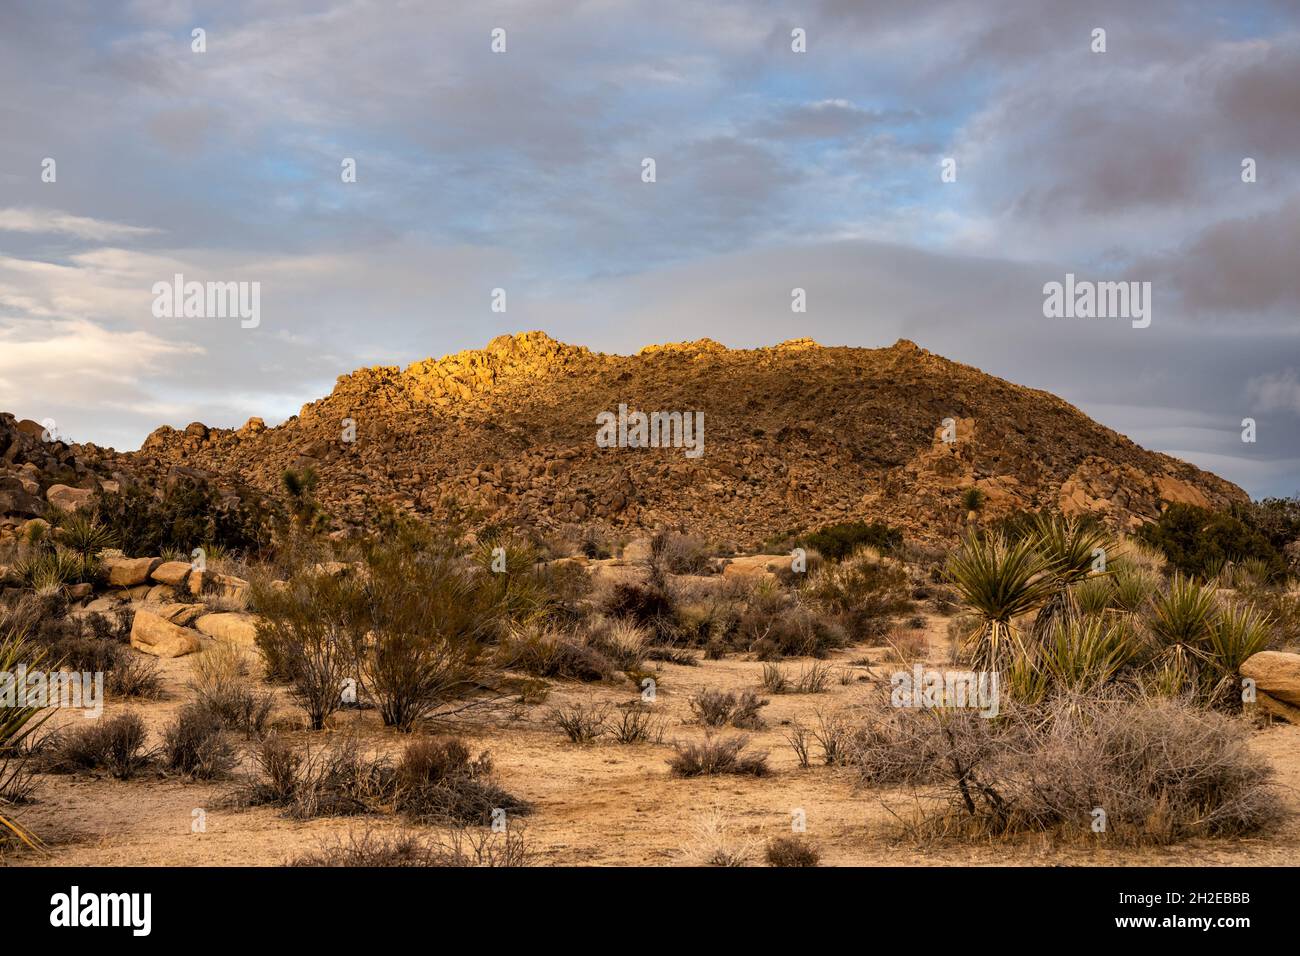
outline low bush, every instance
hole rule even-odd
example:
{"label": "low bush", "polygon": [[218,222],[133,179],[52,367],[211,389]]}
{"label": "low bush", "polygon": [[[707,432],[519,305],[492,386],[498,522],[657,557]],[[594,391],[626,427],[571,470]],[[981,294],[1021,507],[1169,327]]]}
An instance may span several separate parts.
{"label": "low bush", "polygon": [[768,701],[760,698],[753,691],[725,692],[714,689],[707,689],[689,698],[689,705],[700,723],[711,727],[734,726],[741,729],[759,729],[765,724],[759,713],[760,708],[767,706]]}
{"label": "low bush", "polygon": [[211,779],[223,776],[232,769],[236,761],[235,749],[226,738],[221,720],[208,709],[198,703],[189,703],[182,708],[174,722],[164,731],[160,762],[165,769],[195,779]]}
{"label": "low bush", "polygon": [[816,550],[829,561],[838,562],[864,546],[882,552],[890,551],[899,547],[903,540],[902,533],[881,522],[867,523],[856,521],[825,526],[819,530],[804,537],[801,543]]}
{"label": "low bush", "polygon": [[725,774],[765,776],[770,772],[766,752],[746,753],[750,738],[744,735],[738,735],[726,738],[715,738],[709,735],[702,743],[674,743],[675,754],[668,761],[672,774],[683,777]]}
{"label": "low bush", "polygon": [[788,836],[773,839],[768,842],[765,852],[765,859],[771,867],[816,867],[820,861],[820,852],[803,837],[795,836]]}
{"label": "low bush", "polygon": [[149,767],[156,757],[155,752],[146,747],[147,733],[143,721],[137,713],[126,713],[113,718],[103,719],[85,726],[72,726],[54,733],[38,762],[39,768],[49,773],[66,773],[104,771],[118,779],[130,779]]}

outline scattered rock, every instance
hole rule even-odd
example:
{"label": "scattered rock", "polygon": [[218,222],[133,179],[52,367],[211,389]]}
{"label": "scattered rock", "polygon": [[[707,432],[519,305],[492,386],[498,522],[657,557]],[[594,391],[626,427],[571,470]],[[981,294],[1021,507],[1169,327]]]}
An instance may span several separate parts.
{"label": "scattered rock", "polygon": [[107,576],[108,585],[115,587],[132,587],[143,584],[148,581],[150,575],[162,562],[161,558],[110,558],[103,559],[102,563]]}
{"label": "scattered rock", "polygon": [[1251,656],[1241,665],[1241,675],[1255,680],[1257,690],[1292,706],[1300,706],[1300,654],[1272,651],[1263,651]]}
{"label": "scattered rock", "polygon": [[248,648],[255,647],[257,617],[237,613],[221,612],[205,614],[195,619],[194,626],[201,632],[217,639]]}
{"label": "scattered rock", "polygon": [[131,632],[131,644],[134,648],[161,658],[173,658],[196,652],[201,648],[200,638],[193,631],[179,626],[156,614],[143,609],[137,609]]}

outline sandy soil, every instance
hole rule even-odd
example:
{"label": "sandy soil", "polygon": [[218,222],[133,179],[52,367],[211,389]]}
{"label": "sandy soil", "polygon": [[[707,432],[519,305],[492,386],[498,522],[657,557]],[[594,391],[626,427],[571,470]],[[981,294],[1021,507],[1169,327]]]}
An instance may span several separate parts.
{"label": "sandy soil", "polygon": [[[1267,839],[1194,841],[1166,848],[1130,850],[1079,845],[1053,846],[1041,840],[983,845],[918,844],[902,835],[896,814],[907,814],[913,798],[905,791],[857,790],[847,772],[817,765],[801,769],[783,734],[785,721],[815,722],[815,713],[850,706],[866,692],[867,668],[849,663],[860,659],[883,660],[887,650],[855,648],[838,654],[831,663],[854,673],[851,683],[834,682],[823,695],[775,695],[763,711],[768,727],[750,733],[753,748],[769,750],[773,774],[767,778],[725,777],[678,779],[667,773],[672,741],[703,737],[703,729],[689,722],[688,696],[704,688],[757,689],[762,664],[745,660],[703,661],[696,667],[661,665],[656,706],[665,719],[663,743],[573,745],[544,720],[551,707],[581,701],[627,702],[637,696],[632,686],[585,685],[556,681],[547,702],[485,719],[462,719],[450,727],[492,755],[501,784],[534,805],[526,824],[526,839],[535,864],[546,865],[679,865],[693,863],[699,821],[718,813],[737,842],[752,842],[757,863],[765,840],[790,833],[793,810],[805,811],[808,838],[821,849],[823,865],[1294,865],[1300,862],[1300,813]],[[147,775],[131,781],[68,776],[42,776],[35,802],[22,808],[21,820],[49,844],[48,854],[10,853],[5,865],[277,865],[359,830],[389,831],[406,825],[385,817],[360,817],[291,821],[269,808],[236,809],[228,798],[236,782],[192,783]],[[1273,763],[1290,810],[1300,810],[1300,727],[1278,724],[1257,731],[1253,745]],[[169,697],[157,702],[108,706],[106,716],[134,708],[156,735],[185,700],[188,659],[162,662]],[[297,733],[302,742],[319,742],[326,735],[356,733],[367,748],[397,752],[409,738],[383,727],[373,712],[341,713],[327,734]],[[943,618],[928,620],[931,662],[943,662]],[[276,718],[292,722],[298,713],[285,698]],[[206,832],[191,832],[196,809],[205,812]],[[783,665],[795,673],[810,661],[793,661]]]}

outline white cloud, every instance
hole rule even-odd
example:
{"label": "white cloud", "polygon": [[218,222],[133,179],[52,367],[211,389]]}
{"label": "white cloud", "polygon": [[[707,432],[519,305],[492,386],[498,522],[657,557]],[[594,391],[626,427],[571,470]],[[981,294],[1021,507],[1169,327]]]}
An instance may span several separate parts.
{"label": "white cloud", "polygon": [[27,207],[0,209],[0,231],[64,235],[86,240],[105,241],[124,239],[160,233],[159,229],[122,224],[50,210]]}
{"label": "white cloud", "polygon": [[1250,398],[1261,411],[1285,411],[1300,415],[1300,377],[1292,367],[1275,373],[1268,373],[1252,378],[1247,384],[1247,392]]}

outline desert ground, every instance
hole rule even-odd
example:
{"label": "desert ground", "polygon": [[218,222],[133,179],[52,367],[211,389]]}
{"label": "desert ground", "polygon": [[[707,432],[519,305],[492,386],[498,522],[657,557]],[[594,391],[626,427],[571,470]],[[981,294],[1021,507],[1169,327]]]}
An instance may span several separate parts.
{"label": "desert ground", "polygon": [[[1263,839],[1197,839],[1166,847],[1119,848],[1036,839],[957,844],[912,838],[903,826],[917,799],[908,788],[864,788],[846,769],[814,765],[802,769],[782,732],[793,721],[815,724],[817,714],[851,707],[871,682],[897,668],[887,646],[838,650],[827,660],[837,676],[823,693],[766,695],[765,728],[747,732],[755,749],[769,751],[770,777],[710,776],[682,779],[669,774],[670,741],[703,738],[686,700],[702,689],[758,690],[763,663],[741,659],[701,660],[697,666],[655,664],[658,687],[654,711],[663,719],[663,742],[623,745],[610,741],[572,745],[545,717],[552,707],[581,702],[623,703],[638,696],[631,686],[554,681],[547,702],[531,706],[510,705],[489,717],[465,715],[440,727],[491,753],[500,783],[533,806],[523,825],[531,864],[554,866],[670,866],[696,863],[704,820],[724,821],[725,839],[760,862],[766,840],[788,834],[796,807],[806,814],[806,836],[827,866],[1138,865],[1295,865],[1300,856],[1300,727],[1278,722],[1259,726],[1251,745],[1273,765],[1290,817],[1279,830]],[[12,866],[130,866],[279,865],[363,830],[381,833],[412,828],[385,815],[289,820],[273,807],[237,808],[229,799],[238,779],[207,783],[143,776],[124,782],[106,776],[44,775],[22,819],[49,846],[45,852],[12,852],[4,862]],[[383,725],[371,710],[336,714],[331,728],[323,733],[293,732],[294,742],[312,746],[341,735],[355,735],[366,749],[397,753],[411,738]],[[192,656],[161,661],[165,700],[108,704],[106,718],[126,710],[140,712],[152,734],[158,734],[186,699]],[[948,651],[945,617],[926,614],[927,663],[942,667]],[[301,720],[282,686],[275,720],[289,727]],[[191,832],[196,808],[206,813],[206,832]],[[793,672],[814,661],[794,658],[782,664]],[[234,778],[250,770],[247,756]],[[85,718],[59,714],[65,724]]]}

